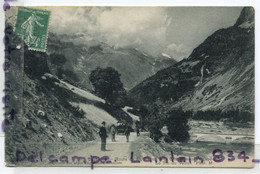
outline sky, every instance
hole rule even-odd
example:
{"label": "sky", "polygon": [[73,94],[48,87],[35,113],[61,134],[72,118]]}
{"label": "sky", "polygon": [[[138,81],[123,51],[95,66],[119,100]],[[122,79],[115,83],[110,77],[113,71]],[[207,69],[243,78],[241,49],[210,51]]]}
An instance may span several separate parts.
{"label": "sky", "polygon": [[203,42],[206,38],[219,29],[228,27],[234,25],[242,9],[241,7],[48,7],[51,12],[51,18],[49,31],[61,34],[70,34],[83,33],[95,40],[106,43],[115,48],[136,48],[153,56],[157,56],[163,53],[167,54],[178,61],[189,56],[193,49]]}

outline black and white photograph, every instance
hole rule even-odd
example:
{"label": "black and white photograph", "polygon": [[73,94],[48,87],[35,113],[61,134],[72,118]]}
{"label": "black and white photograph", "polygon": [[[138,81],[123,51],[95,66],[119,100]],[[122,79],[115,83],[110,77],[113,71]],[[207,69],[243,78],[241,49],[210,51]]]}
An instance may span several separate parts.
{"label": "black and white photograph", "polygon": [[5,119],[2,125],[5,132],[5,161],[7,166],[28,167],[46,166],[51,167],[65,166],[82,167],[165,167],[228,167],[251,168],[255,165],[255,97],[255,13],[254,7],[208,7],[144,7],[76,6],[13,6],[5,12],[5,96],[3,100],[5,104]]}

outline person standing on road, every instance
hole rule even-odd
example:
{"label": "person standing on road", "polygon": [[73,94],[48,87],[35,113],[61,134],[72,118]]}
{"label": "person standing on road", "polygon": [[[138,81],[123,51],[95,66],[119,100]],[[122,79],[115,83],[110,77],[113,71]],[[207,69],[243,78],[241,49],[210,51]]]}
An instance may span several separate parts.
{"label": "person standing on road", "polygon": [[113,142],[117,141],[115,140],[116,128],[114,124],[111,126],[110,132],[111,131],[112,138],[112,142]]}
{"label": "person standing on road", "polygon": [[125,133],[127,141],[128,143],[129,141],[130,131],[130,127],[127,125],[126,124]]}
{"label": "person standing on road", "polygon": [[140,136],[140,121],[136,121],[135,124],[137,136]]}
{"label": "person standing on road", "polygon": [[100,127],[99,135],[101,138],[101,151],[106,151],[106,141],[107,135],[105,125],[106,124],[103,120],[102,125],[101,129]]}
{"label": "person standing on road", "polygon": [[140,136],[140,130],[138,125],[136,128],[137,137],[138,136]]}

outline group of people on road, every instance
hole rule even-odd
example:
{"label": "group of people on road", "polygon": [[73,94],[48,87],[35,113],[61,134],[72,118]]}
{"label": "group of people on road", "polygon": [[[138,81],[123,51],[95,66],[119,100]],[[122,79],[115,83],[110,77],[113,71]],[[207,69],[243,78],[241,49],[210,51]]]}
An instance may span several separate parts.
{"label": "group of people on road", "polygon": [[[106,124],[103,120],[102,125],[99,131],[99,135],[101,139],[101,151],[106,151],[106,138],[108,137],[105,125],[106,125]],[[117,130],[116,126],[113,124],[110,129],[111,137],[112,142],[116,142],[115,135],[116,137]],[[129,142],[130,133],[131,131],[131,127],[128,125],[126,125],[125,128],[124,133],[126,137],[126,141]],[[140,132],[139,127],[136,128],[137,136],[140,136]]]}

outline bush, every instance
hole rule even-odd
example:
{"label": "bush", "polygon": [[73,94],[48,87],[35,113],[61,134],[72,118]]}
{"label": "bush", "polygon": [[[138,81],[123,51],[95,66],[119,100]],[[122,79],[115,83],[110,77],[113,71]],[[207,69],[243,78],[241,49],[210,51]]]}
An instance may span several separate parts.
{"label": "bush", "polygon": [[192,118],[196,120],[213,121],[221,121],[219,120],[224,119],[228,122],[253,122],[254,120],[254,113],[247,111],[242,111],[238,109],[231,109],[226,111],[220,112],[222,111],[218,110],[199,111],[194,114]]}
{"label": "bush", "polygon": [[150,133],[150,138],[154,140],[155,142],[159,142],[161,137],[164,135],[162,134],[161,130],[163,126],[163,124],[162,120],[158,119],[157,120],[153,120],[149,122],[148,127],[148,129]]}
{"label": "bush", "polygon": [[168,131],[168,135],[175,141],[182,142],[186,142],[190,139],[189,132],[188,132],[190,129],[187,123],[188,123],[188,118],[190,118],[192,114],[191,112],[185,112],[181,109],[177,109],[179,110],[173,110],[168,113],[168,118],[166,122],[167,127]]}
{"label": "bush", "polygon": [[197,120],[212,121],[220,121],[221,118],[223,118],[223,115],[220,110],[215,111],[211,110],[206,110],[208,111],[200,111],[196,112],[193,116],[193,119]]}
{"label": "bush", "polygon": [[155,103],[154,105],[147,107],[143,106],[138,110],[140,114],[140,124],[141,128],[147,129],[150,133],[150,138],[154,140],[155,142],[159,142],[161,137],[163,136],[161,130],[165,122],[165,120],[159,109],[159,105],[158,107]]}

